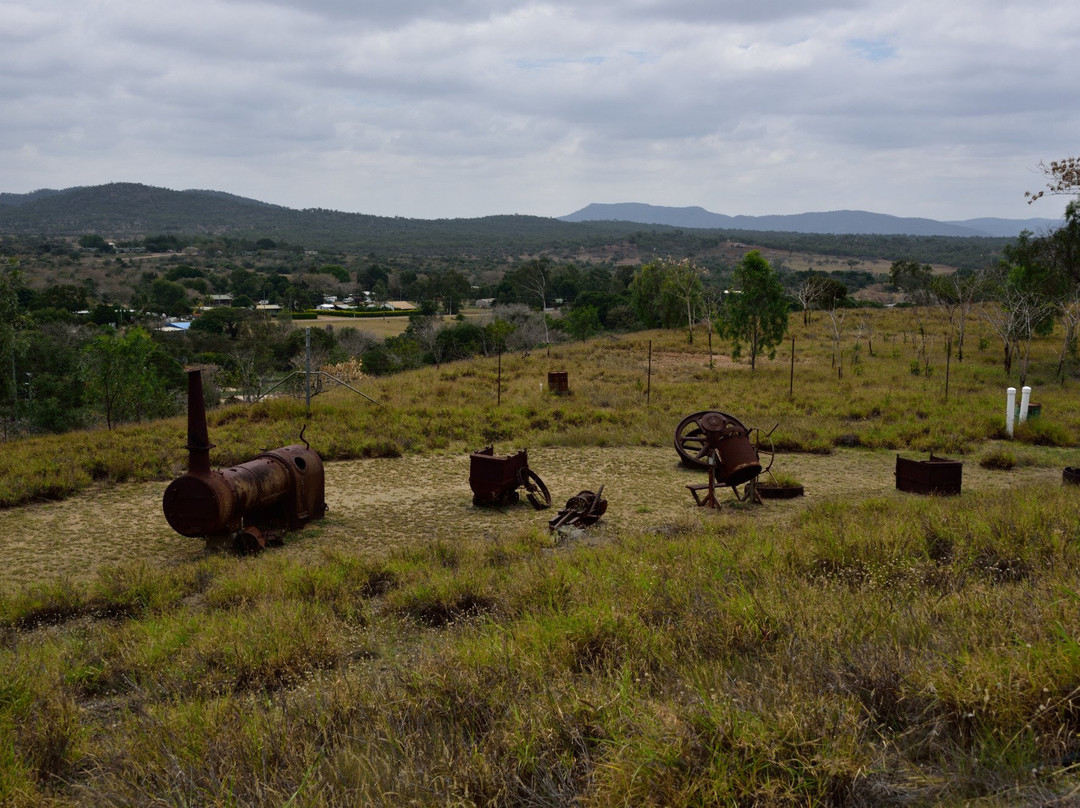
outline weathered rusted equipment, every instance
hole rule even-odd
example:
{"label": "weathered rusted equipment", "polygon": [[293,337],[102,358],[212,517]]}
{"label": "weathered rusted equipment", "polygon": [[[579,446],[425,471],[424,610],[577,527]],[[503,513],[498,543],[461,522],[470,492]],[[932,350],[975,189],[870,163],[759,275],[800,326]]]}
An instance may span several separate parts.
{"label": "weathered rusted equipment", "polygon": [[326,511],[323,461],[306,441],[265,452],[240,465],[217,471],[210,469],[209,451],[215,445],[209,442],[203,396],[202,367],[188,368],[188,471],[168,486],[163,497],[163,512],[170,526],[183,536],[206,538],[208,546],[250,551],[260,550],[277,531],[297,529],[312,520],[321,519]]}
{"label": "weathered rusted equipment", "polygon": [[569,393],[568,372],[564,371],[552,371],[548,373],[548,389],[550,393],[561,395],[565,395]]}
{"label": "weathered rusted equipment", "polygon": [[553,519],[549,520],[549,530],[555,531],[563,527],[586,527],[596,523],[607,510],[607,500],[602,498],[603,485],[595,492],[585,489],[569,499],[566,504]]}
{"label": "weathered rusted equipment", "polygon": [[741,496],[737,487],[754,481],[762,473],[771,467],[774,454],[771,438],[772,430],[767,433],[746,427],[735,417],[719,411],[702,411],[690,415],[681,420],[675,431],[674,445],[682,463],[691,468],[709,470],[709,483],[687,486],[699,506],[718,507],[715,491],[717,486],[730,486],[739,500],[754,496],[752,484]]}
{"label": "weathered rusted equipment", "polygon": [[1074,467],[1064,467],[1062,476],[1063,484],[1074,485],[1080,485],[1080,468]]}
{"label": "weathered rusted equipment", "polygon": [[896,488],[902,491],[924,494],[957,495],[961,494],[962,474],[962,462],[936,456],[931,451],[929,459],[923,460],[908,459],[897,455],[895,468]]}
{"label": "weathered rusted equipment", "polygon": [[[718,480],[727,485],[740,485],[761,474],[764,468],[761,462],[761,454],[767,455],[767,464],[771,466],[772,447],[761,446],[762,441],[769,436],[757,429],[749,429],[733,416],[719,411],[702,411],[690,415],[681,420],[675,431],[674,445],[683,464],[691,468],[706,469],[710,466],[709,459],[713,452],[719,452],[722,467],[716,470]],[[757,445],[751,438],[752,431],[757,439]]]}
{"label": "weathered rusted equipment", "polygon": [[529,502],[539,511],[551,506],[551,496],[546,486],[538,475],[528,467],[527,450],[521,450],[517,454],[508,456],[496,456],[491,445],[470,454],[470,486],[473,492],[473,504],[479,506],[506,506],[516,503],[519,497],[517,489],[524,488]]}

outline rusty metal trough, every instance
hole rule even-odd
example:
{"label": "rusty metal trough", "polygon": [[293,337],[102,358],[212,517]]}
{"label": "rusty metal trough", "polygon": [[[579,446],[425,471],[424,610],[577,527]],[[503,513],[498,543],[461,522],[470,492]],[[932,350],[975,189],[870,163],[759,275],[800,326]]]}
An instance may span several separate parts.
{"label": "rusty metal trough", "polygon": [[896,488],[902,491],[924,494],[957,495],[961,493],[963,462],[935,456],[932,451],[928,460],[907,459],[897,455],[895,468]]}
{"label": "rusty metal trough", "polygon": [[473,504],[477,506],[506,506],[518,502],[518,488],[525,488],[528,501],[538,510],[550,507],[552,498],[546,486],[538,475],[528,467],[527,449],[510,456],[496,456],[492,445],[470,454],[470,486],[473,492]]}
{"label": "rusty metal trough", "polygon": [[163,497],[163,512],[171,527],[183,536],[206,538],[208,545],[245,551],[256,551],[266,544],[265,532],[297,529],[312,520],[321,519],[326,511],[323,460],[305,443],[286,446],[263,453],[240,465],[218,471],[210,470],[209,450],[215,445],[209,442],[201,378],[202,367],[188,369],[188,471],[168,485]]}

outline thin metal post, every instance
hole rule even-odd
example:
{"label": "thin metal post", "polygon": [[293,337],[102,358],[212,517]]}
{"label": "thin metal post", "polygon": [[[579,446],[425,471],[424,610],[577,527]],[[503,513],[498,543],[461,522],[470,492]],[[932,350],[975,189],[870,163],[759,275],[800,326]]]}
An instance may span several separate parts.
{"label": "thin metal post", "polygon": [[649,340],[648,347],[648,364],[647,387],[647,404],[651,402],[651,369],[652,347],[652,340]]}
{"label": "thin metal post", "polygon": [[793,336],[791,340],[791,358],[790,367],[789,390],[789,398],[793,397],[793,385],[794,367],[795,345],[795,337]]}
{"label": "thin metal post", "polygon": [[951,359],[952,344],[951,339],[947,342],[947,362],[946,367],[945,390],[945,400],[947,401],[949,397],[950,367]]}
{"label": "thin metal post", "polygon": [[305,328],[305,367],[306,373],[305,377],[306,385],[306,407],[310,412],[311,392],[311,342],[310,327]]}
{"label": "thin metal post", "polygon": [[502,352],[500,351],[498,355],[498,366],[497,389],[497,406],[501,405],[501,360]]}

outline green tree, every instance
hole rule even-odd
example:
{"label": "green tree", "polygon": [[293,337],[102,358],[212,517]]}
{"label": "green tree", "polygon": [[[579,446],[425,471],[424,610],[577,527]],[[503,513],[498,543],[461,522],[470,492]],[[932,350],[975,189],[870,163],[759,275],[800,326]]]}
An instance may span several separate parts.
{"label": "green tree", "polygon": [[598,310],[594,305],[582,305],[575,308],[563,318],[564,327],[572,338],[583,341],[599,332],[602,326]]}
{"label": "green tree", "polygon": [[463,301],[468,297],[471,291],[471,286],[468,280],[459,270],[449,270],[442,275],[438,281],[440,295],[442,299],[446,313],[451,314],[461,311]]}
{"label": "green tree", "polygon": [[206,310],[192,322],[191,328],[200,331],[217,334],[227,335],[230,340],[234,341],[238,339],[243,325],[252,315],[251,310],[238,307],[214,307]]}
{"label": "green tree", "polygon": [[890,283],[907,294],[910,300],[918,305],[924,302],[928,294],[928,287],[933,274],[932,267],[928,264],[920,265],[917,261],[907,260],[897,260],[890,266]]}
{"label": "green tree", "polygon": [[656,328],[664,324],[664,314],[662,290],[665,272],[661,262],[651,262],[641,266],[635,273],[630,284],[631,304],[639,320],[648,328]]}
{"label": "green tree", "polygon": [[80,246],[88,249],[92,249],[104,252],[111,252],[112,248],[102,236],[97,234],[90,234],[80,237],[79,242]]}
{"label": "green tree", "polygon": [[14,382],[8,372],[13,366],[16,348],[16,327],[20,319],[19,290],[21,286],[21,273],[17,261],[11,259],[0,275],[0,363],[0,378],[4,379],[3,387],[8,393],[7,398],[14,402],[17,396],[17,389],[13,386]]}
{"label": "green tree", "polygon": [[694,265],[688,258],[678,262],[669,260],[663,262],[663,278],[661,284],[661,293],[665,299],[665,311],[679,310],[679,319],[688,325],[688,342],[693,344],[693,330],[695,314],[701,307],[703,294],[701,277],[704,270]]}
{"label": "green tree", "polygon": [[719,334],[734,341],[732,358],[740,358],[744,343],[750,355],[751,370],[756,369],[756,357],[765,352],[772,359],[775,355],[775,348],[783,338],[787,328],[789,304],[783,286],[767,260],[756,250],[746,254],[734,271],[735,289],[727,295],[719,314],[716,325]]}
{"label": "green tree", "polygon": [[348,283],[350,280],[350,275],[344,267],[338,264],[326,264],[321,268],[321,272],[327,274],[331,275],[341,283]]}
{"label": "green tree", "polygon": [[158,278],[152,281],[150,291],[150,305],[156,310],[166,315],[173,316],[182,316],[190,313],[191,307],[187,289],[179,283],[162,278]]}
{"label": "green tree", "polygon": [[135,327],[122,334],[109,329],[95,337],[83,350],[81,373],[87,388],[88,399],[99,409],[109,429],[121,422],[164,416],[172,413],[177,408],[167,393],[167,380],[160,367],[169,359],[162,356],[148,333],[140,327]]}

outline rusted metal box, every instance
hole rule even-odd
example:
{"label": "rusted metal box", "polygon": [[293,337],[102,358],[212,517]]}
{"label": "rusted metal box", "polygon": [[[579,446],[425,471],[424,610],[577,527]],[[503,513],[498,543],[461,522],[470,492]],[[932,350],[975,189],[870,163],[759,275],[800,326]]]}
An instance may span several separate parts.
{"label": "rusted metal box", "polygon": [[527,450],[522,450],[513,455],[505,456],[495,455],[491,445],[470,455],[470,486],[473,492],[473,504],[477,506],[501,506],[510,505],[518,501],[517,488],[524,487],[530,503],[537,509],[550,507],[551,497],[545,484],[528,466]]}
{"label": "rusted metal box", "polygon": [[516,490],[521,485],[519,475],[528,468],[527,449],[510,456],[496,456],[491,445],[470,455],[470,474],[469,481],[473,494],[473,504],[478,505],[506,505],[517,501],[518,497]]}
{"label": "rusted metal box", "polygon": [[564,371],[553,371],[548,373],[548,390],[552,393],[561,395],[569,393],[568,378],[568,372]]}
{"label": "rusted metal box", "polygon": [[902,491],[924,494],[957,495],[961,494],[962,474],[962,462],[935,456],[932,452],[928,460],[907,459],[897,455],[895,468],[896,488]]}
{"label": "rusted metal box", "polygon": [[1062,478],[1064,484],[1075,485],[1080,485],[1080,468],[1074,467],[1064,467]]}

